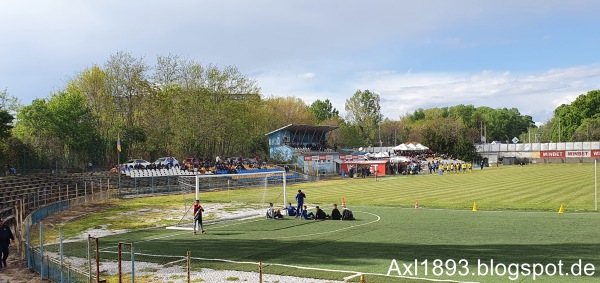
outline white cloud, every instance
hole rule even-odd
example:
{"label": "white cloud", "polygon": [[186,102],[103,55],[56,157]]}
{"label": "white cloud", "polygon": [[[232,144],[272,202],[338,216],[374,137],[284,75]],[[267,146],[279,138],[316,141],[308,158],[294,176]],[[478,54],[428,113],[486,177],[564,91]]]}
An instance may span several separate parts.
{"label": "white cloud", "polygon": [[[579,1],[566,3],[558,0],[516,1],[406,1],[384,0],[378,2],[335,0],[277,1],[273,0],[239,1],[134,1],[6,0],[0,2],[0,62],[0,88],[4,87],[27,103],[34,97],[46,96],[53,88],[60,88],[66,79],[93,64],[103,64],[112,52],[127,51],[138,57],[145,56],[150,62],[155,55],[175,54],[209,64],[237,66],[242,72],[254,74],[265,95],[296,96],[310,103],[317,99],[330,99],[336,108],[343,112],[345,101],[358,89],[370,89],[380,93],[384,103],[383,114],[393,119],[419,108],[455,105],[459,103],[500,107],[516,107],[524,114],[529,114],[540,120],[548,119],[556,106],[571,101],[578,95],[599,87],[598,65],[523,73],[522,69],[538,70],[552,66],[569,66],[594,61],[596,33],[591,32],[596,23],[595,13],[600,7],[600,1]],[[548,43],[544,47],[560,45],[538,60],[521,64],[520,57],[508,63],[500,62],[503,54],[520,54],[532,51],[522,49],[531,42],[519,42],[523,38],[538,38]],[[580,58],[563,42],[578,42],[579,38],[592,39],[581,44],[583,51]],[[442,62],[446,58],[461,55],[462,66],[455,66],[455,62]],[[550,25],[556,22],[571,24],[559,30]]]}
{"label": "white cloud", "polygon": [[380,94],[382,101],[382,112],[386,116],[395,120],[400,116],[420,108],[426,108],[450,106],[461,104],[472,104],[478,106],[517,108],[524,115],[529,115],[541,122],[551,118],[553,110],[559,105],[572,102],[578,95],[586,93],[591,90],[600,88],[600,65],[591,65],[578,67],[559,69],[553,69],[539,73],[517,74],[506,72],[484,71],[477,73],[398,73],[388,71],[363,73],[359,75],[359,80],[349,88],[358,89],[370,89]]}
{"label": "white cloud", "polygon": [[300,74],[299,73],[298,77],[304,79],[312,79],[316,78],[316,74],[311,72],[306,73]]}

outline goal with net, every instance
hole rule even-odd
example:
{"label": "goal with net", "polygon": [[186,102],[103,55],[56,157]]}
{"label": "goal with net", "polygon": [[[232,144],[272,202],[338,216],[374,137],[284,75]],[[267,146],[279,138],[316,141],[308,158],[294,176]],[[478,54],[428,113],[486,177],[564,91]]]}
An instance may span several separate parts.
{"label": "goal with net", "polygon": [[[221,205],[221,210],[230,213],[222,213],[216,217],[211,217],[211,222],[232,220],[252,217],[263,216],[269,203],[273,203],[277,207],[285,207],[287,203],[286,193],[287,175],[285,171],[261,171],[259,172],[247,172],[235,174],[203,174],[184,176],[179,176],[179,184],[184,192],[189,192],[188,197],[184,202],[189,206],[177,225],[167,227],[168,229],[187,230],[192,229],[192,213],[191,205],[196,198],[203,204],[208,202]],[[214,192],[210,194],[210,198],[203,197],[202,192]],[[195,193],[195,199],[190,198],[191,193]]]}

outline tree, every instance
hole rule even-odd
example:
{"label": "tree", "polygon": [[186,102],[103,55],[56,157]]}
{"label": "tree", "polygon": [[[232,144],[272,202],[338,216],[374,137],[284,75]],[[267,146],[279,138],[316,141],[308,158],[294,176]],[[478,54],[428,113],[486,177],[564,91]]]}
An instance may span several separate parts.
{"label": "tree", "polygon": [[33,101],[32,105],[26,106],[18,113],[19,119],[15,130],[25,144],[30,145],[35,148],[39,159],[43,162],[62,161],[64,166],[82,166],[88,161],[101,155],[101,150],[95,145],[102,144],[101,139],[97,132],[95,120],[90,107],[86,105],[85,97],[79,93],[60,92],[52,95],[49,100],[38,99]]}
{"label": "tree", "polygon": [[578,135],[575,135],[576,131],[582,126],[585,119],[593,119],[600,116],[600,90],[593,90],[584,95],[580,95],[570,104],[563,104],[556,108],[551,123],[554,126],[548,130],[552,133],[551,138],[555,140],[568,141],[573,141],[577,140],[576,137],[582,138],[580,130]]}
{"label": "tree", "polygon": [[265,100],[266,106],[265,104],[266,109],[264,110],[270,117],[270,121],[268,121],[269,128],[272,130],[282,127],[289,124],[312,124],[314,121],[313,116],[305,102],[299,98],[293,97],[270,97]]}
{"label": "tree", "polygon": [[9,114],[14,115],[22,106],[18,98],[10,95],[5,87],[5,89],[1,91],[0,92],[0,109],[3,109],[9,113]]}
{"label": "tree", "polygon": [[577,141],[596,141],[600,140],[600,115],[595,115],[598,117],[584,119],[581,124],[576,130],[573,135],[573,139]]}
{"label": "tree", "polygon": [[1,141],[11,136],[11,130],[13,127],[12,122],[14,118],[9,112],[5,110],[0,106],[0,141]]}
{"label": "tree", "polygon": [[347,112],[347,119],[348,123],[357,126],[362,139],[373,145],[377,144],[376,141],[378,140],[377,133],[378,126],[382,119],[380,109],[380,99],[379,95],[368,90],[362,91],[358,89],[350,99],[346,100],[345,109]]}
{"label": "tree", "polygon": [[335,109],[329,99],[325,99],[325,101],[317,100],[312,103],[309,108],[310,111],[314,116],[317,123],[320,123],[326,120],[328,120],[338,116],[340,112],[336,109]]}
{"label": "tree", "polygon": [[105,67],[107,74],[107,91],[113,98],[116,103],[116,108],[117,114],[127,127],[131,127],[137,124],[139,117],[135,115],[139,109],[144,98],[150,90],[150,84],[147,78],[147,74],[149,67],[142,58],[136,58],[129,53],[121,51],[111,55]]}

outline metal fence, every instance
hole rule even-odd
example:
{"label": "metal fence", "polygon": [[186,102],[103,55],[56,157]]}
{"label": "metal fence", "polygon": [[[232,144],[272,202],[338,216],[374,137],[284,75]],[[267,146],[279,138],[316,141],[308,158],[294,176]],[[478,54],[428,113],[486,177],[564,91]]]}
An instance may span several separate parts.
{"label": "metal fence", "polygon": [[[117,175],[111,175],[101,181],[88,179],[79,184],[68,186],[51,185],[29,191],[14,198],[15,204],[12,213],[15,225],[16,238],[19,244],[17,253],[25,260],[29,269],[38,273],[42,278],[56,282],[103,282],[97,268],[101,263],[110,265],[115,263],[114,255],[103,252],[98,252],[98,242],[82,241],[67,244],[67,250],[63,250],[63,241],[62,230],[54,226],[44,225],[44,218],[76,206],[102,201],[112,197],[136,194],[192,192],[190,185],[183,182],[176,176],[169,176],[149,178],[121,178],[120,183]],[[230,186],[237,184],[242,187],[264,186],[264,178],[253,180],[240,177],[233,181],[225,178],[218,180],[206,180],[201,185],[203,189],[212,190],[225,187],[225,183]],[[212,266],[220,260],[193,259],[188,256],[188,265],[192,267],[191,278],[194,278],[194,270],[199,270],[208,266]],[[143,262],[153,262],[161,265],[167,262],[156,262],[157,258],[167,259],[167,257],[148,255],[135,251],[135,261],[140,262],[139,266],[143,271],[144,266]],[[219,262],[218,266],[224,267],[234,264],[233,270],[237,270],[248,263]],[[243,270],[258,271],[258,263],[251,263],[249,268],[241,268]],[[123,276],[132,276],[134,280],[136,276],[131,267],[129,272],[124,272]],[[292,182],[305,182],[309,180],[305,176],[301,176]],[[282,180],[267,180],[267,183],[278,183]],[[133,252],[130,260],[133,266]],[[186,255],[181,255],[181,259],[185,259]],[[75,256],[79,262],[74,262]],[[87,262],[82,265],[81,261]]]}
{"label": "metal fence", "polygon": [[[88,194],[83,196],[64,200],[43,206],[35,210],[21,221],[17,221],[20,228],[17,233],[17,237],[20,244],[22,257],[27,263],[28,268],[35,271],[40,274],[41,278],[50,280],[54,282],[68,283],[87,282],[101,282],[94,270],[71,266],[63,260],[62,237],[62,231],[60,231],[58,238],[52,236],[48,231],[44,231],[44,226],[41,220],[50,215],[69,209],[75,206],[105,200],[111,197],[110,189],[108,188],[98,190],[92,194]],[[88,261],[91,260],[88,252]]]}

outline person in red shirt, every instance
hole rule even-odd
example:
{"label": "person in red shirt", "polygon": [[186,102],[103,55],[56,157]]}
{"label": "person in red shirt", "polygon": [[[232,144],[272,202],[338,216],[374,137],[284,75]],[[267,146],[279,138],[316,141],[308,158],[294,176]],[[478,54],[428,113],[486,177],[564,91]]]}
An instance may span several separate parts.
{"label": "person in red shirt", "polygon": [[193,206],[194,216],[194,230],[193,234],[196,235],[197,233],[197,227],[200,229],[202,234],[206,234],[205,230],[203,229],[202,218],[202,214],[204,211],[203,207],[200,205],[199,200],[195,200],[195,202]]}

